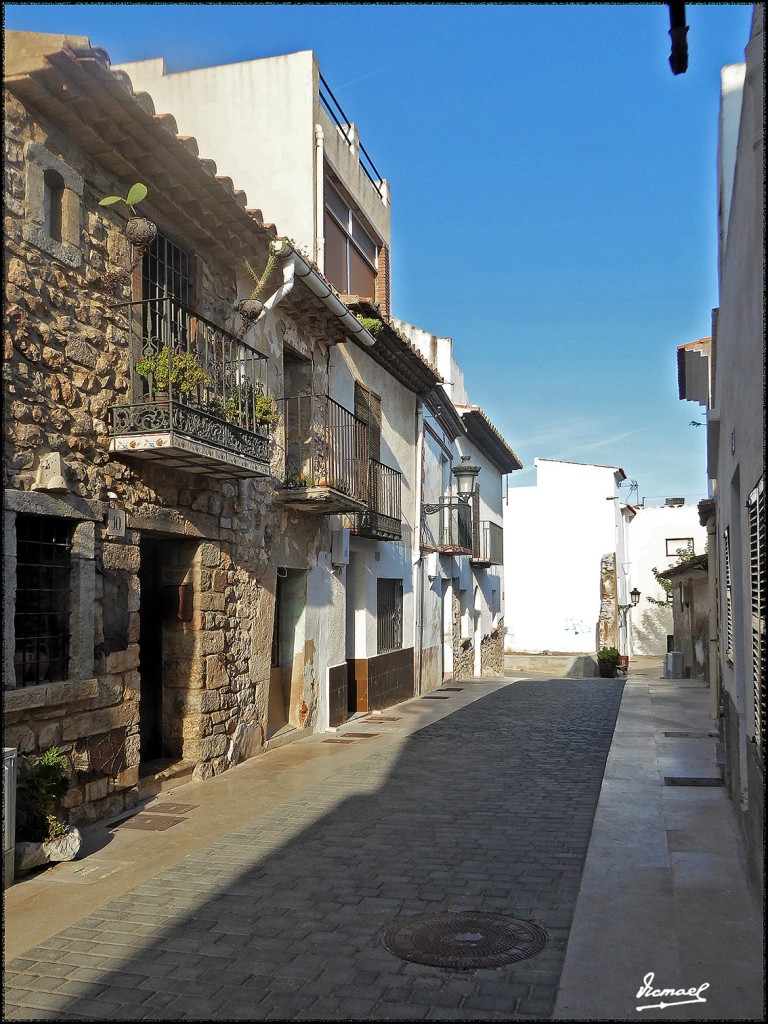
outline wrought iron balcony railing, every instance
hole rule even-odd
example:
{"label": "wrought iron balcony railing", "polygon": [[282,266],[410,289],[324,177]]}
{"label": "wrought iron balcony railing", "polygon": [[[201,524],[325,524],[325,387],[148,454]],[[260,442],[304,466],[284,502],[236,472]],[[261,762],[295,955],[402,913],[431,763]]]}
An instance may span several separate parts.
{"label": "wrought iron balcony railing", "polygon": [[129,331],[133,354],[130,370],[132,404],[111,407],[112,450],[144,458],[162,458],[166,464],[223,477],[265,475],[270,472],[269,421],[277,416],[264,391],[266,358],[245,343],[170,297],[129,303]]}
{"label": "wrought iron balcony railing", "polygon": [[481,521],[477,526],[472,561],[476,563],[499,565],[503,564],[503,528],[492,521]]}
{"label": "wrought iron balcony railing", "polygon": [[[422,531],[422,541],[424,545],[444,551],[471,554],[473,550],[471,504],[456,497],[440,498],[436,504],[423,504]],[[437,523],[433,526],[433,519],[437,515]]]}
{"label": "wrought iron balcony railing", "polygon": [[281,403],[283,411],[285,432],[285,472],[283,500],[295,506],[313,507],[329,512],[364,510],[368,492],[366,448],[367,444],[367,429],[364,423],[328,396],[310,395],[283,399]]}
{"label": "wrought iron balcony railing", "polygon": [[402,534],[401,521],[401,488],[402,474],[374,459],[368,459],[368,476],[367,509],[351,517],[350,527],[354,534],[386,540],[399,540]]}

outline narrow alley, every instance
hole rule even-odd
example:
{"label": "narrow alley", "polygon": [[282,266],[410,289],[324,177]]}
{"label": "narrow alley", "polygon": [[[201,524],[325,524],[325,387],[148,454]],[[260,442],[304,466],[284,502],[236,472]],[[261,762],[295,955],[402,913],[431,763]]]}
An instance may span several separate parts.
{"label": "narrow alley", "polygon": [[5,1019],[195,1019],[637,1019],[642,981],[651,971],[659,988],[702,988],[700,1002],[667,1010],[649,1008],[643,1019],[763,1019],[760,911],[746,884],[731,807],[721,786],[664,786],[665,777],[717,777],[707,719],[707,687],[692,680],[661,680],[658,659],[637,659],[648,664],[626,680],[504,679],[464,682],[251,760],[219,778],[188,784],[152,799],[137,816],[86,828],[82,859],[49,868],[6,892]]}

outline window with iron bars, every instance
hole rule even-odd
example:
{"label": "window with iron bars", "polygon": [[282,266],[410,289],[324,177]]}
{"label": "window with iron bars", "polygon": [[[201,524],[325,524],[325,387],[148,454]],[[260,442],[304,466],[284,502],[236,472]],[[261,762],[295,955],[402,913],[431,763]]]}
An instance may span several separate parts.
{"label": "window with iron bars", "polygon": [[402,649],[403,589],[403,581],[396,579],[381,579],[377,580],[377,653],[381,654]]}
{"label": "window with iron bars", "polygon": [[68,678],[70,637],[69,600],[73,525],[70,521],[31,515],[18,515],[16,519],[16,603],[14,624],[15,632],[15,686],[21,687],[62,680]]}
{"label": "window with iron bars", "polygon": [[764,481],[762,478],[750,495],[747,503],[750,543],[750,590],[752,646],[752,664],[754,711],[755,740],[761,764],[764,764],[766,710],[766,681],[765,677],[766,659],[766,530]]}
{"label": "window with iron bars", "polygon": [[734,633],[732,589],[731,549],[730,540],[730,526],[724,530],[724,558],[725,580],[725,618],[726,622],[725,651],[727,660],[733,665],[734,659]]}

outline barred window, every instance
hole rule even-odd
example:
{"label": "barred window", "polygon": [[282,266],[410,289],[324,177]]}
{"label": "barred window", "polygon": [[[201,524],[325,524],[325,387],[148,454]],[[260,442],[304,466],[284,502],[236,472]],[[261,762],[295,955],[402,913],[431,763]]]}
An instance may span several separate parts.
{"label": "barred window", "polygon": [[70,633],[69,620],[69,598],[73,525],[70,521],[31,515],[17,515],[16,522],[17,563],[14,661],[16,686],[21,687],[62,680],[68,678]]}
{"label": "barred window", "polygon": [[729,662],[734,663],[734,635],[732,589],[731,555],[730,542],[730,527],[727,527],[724,533],[724,553],[725,587],[726,649],[726,657]]}
{"label": "barred window", "polygon": [[402,649],[403,588],[403,581],[396,579],[378,579],[377,584],[377,653],[380,654]]}
{"label": "barred window", "polygon": [[762,478],[750,495],[747,503],[750,541],[750,588],[752,652],[755,740],[761,762],[764,762],[764,753],[766,710],[766,682],[765,678],[766,656],[766,532],[764,480]]}

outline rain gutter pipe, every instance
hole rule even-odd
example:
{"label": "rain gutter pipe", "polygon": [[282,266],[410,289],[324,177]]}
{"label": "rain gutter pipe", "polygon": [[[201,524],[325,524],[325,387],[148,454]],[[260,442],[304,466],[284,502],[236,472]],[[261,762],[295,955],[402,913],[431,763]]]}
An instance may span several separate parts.
{"label": "rain gutter pipe", "polygon": [[[283,266],[285,284],[265,304],[265,310],[273,308],[293,288],[294,278],[302,279],[312,293],[321,299],[326,307],[341,323],[346,332],[354,336],[355,340],[368,347],[375,346],[375,339],[348,309],[323,279],[303,258],[295,249],[288,239],[278,239],[270,244],[271,251],[286,262]],[[290,275],[290,287],[286,284]]]}

